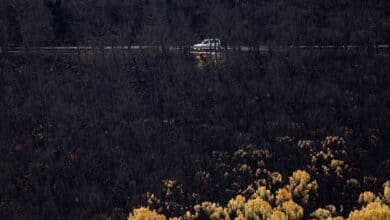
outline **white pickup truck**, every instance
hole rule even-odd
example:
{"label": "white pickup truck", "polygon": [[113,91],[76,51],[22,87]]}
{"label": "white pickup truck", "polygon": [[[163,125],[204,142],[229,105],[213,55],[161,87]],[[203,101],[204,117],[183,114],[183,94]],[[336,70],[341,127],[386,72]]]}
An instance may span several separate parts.
{"label": "white pickup truck", "polygon": [[196,44],[191,47],[194,50],[220,50],[221,48],[221,43],[220,39],[213,38],[215,39],[205,39],[200,43]]}

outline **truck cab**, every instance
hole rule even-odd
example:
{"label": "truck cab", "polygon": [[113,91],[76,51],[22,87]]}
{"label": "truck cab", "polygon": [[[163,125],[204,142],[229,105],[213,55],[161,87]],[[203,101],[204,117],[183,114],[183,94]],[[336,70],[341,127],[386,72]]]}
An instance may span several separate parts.
{"label": "truck cab", "polygon": [[205,39],[200,43],[193,45],[192,48],[194,50],[220,50],[221,48],[221,43],[220,39],[214,38],[208,38],[210,39]]}

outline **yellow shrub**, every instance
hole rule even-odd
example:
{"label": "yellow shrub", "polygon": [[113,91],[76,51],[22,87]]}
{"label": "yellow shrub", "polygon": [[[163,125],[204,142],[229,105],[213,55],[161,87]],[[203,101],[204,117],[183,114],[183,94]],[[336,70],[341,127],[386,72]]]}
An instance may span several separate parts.
{"label": "yellow shrub", "polygon": [[157,213],[157,212],[149,210],[148,208],[140,207],[142,208],[134,209],[132,214],[129,215],[128,220],[166,220],[166,217],[163,215]]}
{"label": "yellow shrub", "polygon": [[[317,186],[316,182],[310,180],[310,176],[306,171],[298,170],[289,178],[289,186],[278,189],[274,196],[265,186],[260,186],[253,194],[248,201],[243,195],[238,195],[233,199],[231,199],[225,207],[221,206],[217,203],[208,202],[204,202],[194,207],[194,215],[189,210],[181,217],[169,218],[169,220],[193,220],[200,219],[223,220],[230,220],[234,218],[236,220],[299,220],[303,218],[304,214],[303,208],[293,200],[298,196],[303,202],[307,201],[309,192],[316,190]],[[390,180],[384,184],[384,193],[377,196],[371,192],[362,192],[359,197],[359,202],[362,206],[361,209],[353,211],[349,214],[349,220],[390,220],[390,209],[388,204],[390,199]],[[165,216],[147,208],[142,207],[135,210],[129,215],[128,220],[167,220]],[[337,215],[337,208],[333,205],[329,205],[324,208],[319,208],[310,215],[311,219],[322,220],[344,220],[342,216],[333,217]],[[165,185],[171,189],[175,182],[166,180]],[[150,194],[150,198],[157,200],[154,195]],[[273,208],[270,204],[278,206]]]}
{"label": "yellow shrub", "polygon": [[331,145],[341,146],[341,147],[345,145],[346,142],[345,141],[342,137],[336,136],[327,136],[323,142],[322,140],[322,144],[324,148],[325,148]]}
{"label": "yellow shrub", "polygon": [[386,204],[390,205],[390,181],[388,181],[383,185],[384,187],[384,196],[383,200]]}
{"label": "yellow shrub", "polygon": [[273,196],[270,190],[269,190],[264,186],[260,186],[255,192],[252,196],[252,198],[257,198],[262,199],[269,202],[272,202],[273,198]]}
{"label": "yellow shrub", "polygon": [[214,211],[210,216],[209,219],[212,220],[230,220],[229,215],[225,209],[224,211],[224,209],[220,207]]}
{"label": "yellow shrub", "polygon": [[356,210],[350,213],[349,216],[349,220],[386,220],[390,219],[390,211],[389,206],[388,206],[380,201],[376,201],[368,204],[367,206],[360,210]]}
{"label": "yellow shrub", "polygon": [[245,198],[243,196],[239,195],[237,195],[235,199],[232,199],[228,202],[227,209],[229,213],[229,214],[233,214],[238,212],[239,211],[243,210],[245,203]]}
{"label": "yellow shrub", "polygon": [[280,210],[284,212],[287,216],[289,220],[298,220],[303,218],[304,211],[303,208],[293,201],[292,200],[284,202],[280,208]]}
{"label": "yellow shrub", "polygon": [[234,218],[234,220],[246,220],[243,214],[241,213],[240,212],[237,216],[237,217]]}
{"label": "yellow shrub", "polygon": [[264,220],[269,218],[271,216],[272,212],[272,208],[270,204],[262,199],[257,198],[255,199],[250,199],[245,205],[245,209],[244,213],[245,215],[245,219],[260,219]]}
{"label": "yellow shrub", "polygon": [[283,212],[278,210],[274,210],[272,214],[269,219],[272,220],[288,220],[287,215]]}
{"label": "yellow shrub", "polygon": [[348,167],[345,163],[344,161],[340,160],[332,159],[330,163],[330,169],[332,169],[336,175],[337,176],[341,178],[343,178],[343,171],[347,169]]}
{"label": "yellow shrub", "polygon": [[282,181],[282,175],[278,172],[272,172],[271,177],[272,184],[274,184],[281,183]]}
{"label": "yellow shrub", "polygon": [[311,150],[313,147],[313,143],[315,143],[311,140],[299,140],[297,145],[298,145],[299,148],[306,150]]}
{"label": "yellow shrub", "polygon": [[314,219],[320,220],[324,220],[327,219],[331,217],[331,212],[329,210],[321,208],[318,208],[318,209],[314,211],[311,215]]}
{"label": "yellow shrub", "polygon": [[375,194],[369,191],[365,191],[367,192],[364,192],[359,195],[359,199],[358,202],[362,205],[366,205],[370,203],[375,201],[376,199],[376,198]]}
{"label": "yellow shrub", "polygon": [[333,205],[327,205],[325,209],[321,208],[316,209],[310,216],[311,216],[313,220],[344,220],[344,218],[340,216],[334,217],[332,216],[336,215],[336,207]]}
{"label": "yellow shrub", "polygon": [[310,182],[310,176],[306,171],[300,170],[296,170],[298,171],[293,172],[293,174],[289,179],[289,184],[286,188],[291,192],[292,192],[294,198],[300,199],[304,204],[307,204],[309,199],[309,194],[312,190],[313,192],[317,191],[318,186],[316,181],[314,181]]}
{"label": "yellow shrub", "polygon": [[207,216],[212,220],[219,220],[224,219],[228,220],[229,218],[229,214],[227,210],[215,203],[208,202],[204,202],[200,205],[196,205],[194,208],[196,213],[195,217],[197,218],[200,216],[206,215]]}
{"label": "yellow shrub", "polygon": [[289,192],[286,188],[283,188],[279,189],[276,193],[276,204],[279,205],[283,203],[284,202],[288,201],[292,199],[292,195],[290,191]]}

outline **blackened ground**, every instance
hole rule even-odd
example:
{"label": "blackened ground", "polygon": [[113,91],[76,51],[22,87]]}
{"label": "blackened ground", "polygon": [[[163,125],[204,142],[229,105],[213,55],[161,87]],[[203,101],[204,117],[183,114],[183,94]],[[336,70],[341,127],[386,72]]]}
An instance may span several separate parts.
{"label": "blackened ground", "polygon": [[[62,56],[34,55],[3,57],[0,63],[0,148],[1,152],[0,169],[0,211],[2,219],[42,219],[63,218],[78,219],[95,218],[119,215],[125,216],[132,208],[142,203],[142,194],[148,191],[161,193],[161,180],[171,178],[181,183],[186,191],[199,193],[200,199],[224,202],[232,195],[221,195],[219,190],[200,190],[194,179],[197,171],[214,166],[210,163],[213,151],[232,152],[241,146],[249,144],[269,149],[275,158],[283,158],[286,163],[271,162],[267,165],[271,170],[279,171],[286,176],[305,164],[293,149],[300,139],[322,140],[329,135],[344,137],[349,153],[348,163],[354,167],[357,180],[370,176],[378,180],[367,181],[365,188],[378,188],[390,174],[389,149],[390,65],[388,58],[365,53],[291,51],[264,56],[250,53],[229,54],[221,63],[211,63],[198,67],[193,57],[168,54],[82,54],[78,56]],[[328,193],[320,194],[318,200],[325,204],[337,202],[351,208],[351,201],[343,201],[338,196],[345,192],[341,188],[330,197]],[[191,204],[192,200],[181,202]],[[280,145],[280,140],[287,140]]]}

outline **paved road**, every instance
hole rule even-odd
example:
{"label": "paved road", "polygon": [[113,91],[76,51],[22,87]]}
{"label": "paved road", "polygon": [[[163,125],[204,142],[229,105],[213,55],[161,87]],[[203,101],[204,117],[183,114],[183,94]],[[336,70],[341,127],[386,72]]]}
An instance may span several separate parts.
{"label": "paved road", "polygon": [[[26,52],[24,51],[43,53],[57,53],[72,54],[76,54],[81,51],[101,51],[102,49],[106,51],[121,50],[161,50],[162,48],[158,46],[142,46],[134,45],[132,46],[106,46],[102,47],[88,46],[55,46],[33,47],[28,48],[28,50],[22,47],[12,47],[8,48],[8,52],[14,54],[20,54]],[[307,46],[303,45],[297,46],[288,46],[270,47],[266,45],[263,45],[258,48],[258,51],[262,52],[277,51],[284,51],[292,49],[301,49],[328,50],[332,49],[352,50],[361,48],[365,48],[363,46],[351,45],[338,46],[330,45],[317,45]],[[247,46],[240,46],[235,48],[231,47],[225,47],[218,51],[235,50],[246,52],[252,51],[255,49]],[[390,45],[379,45],[374,48],[380,51],[385,51],[390,52]],[[170,51],[179,51],[183,48],[171,46],[169,48]],[[190,51],[193,53],[204,53],[207,51]],[[2,52],[0,47],[0,53]]]}
{"label": "paved road", "polygon": [[[71,52],[76,53],[79,51],[101,51],[102,49],[106,51],[119,50],[162,50],[162,46],[141,46],[136,45],[132,46],[106,46],[102,47],[86,46],[64,46],[42,47],[32,47],[28,48],[28,51],[35,52],[66,52],[64,53]],[[23,53],[27,50],[22,47],[12,47],[7,49],[9,53]],[[234,48],[237,50],[248,51],[252,48],[244,46]],[[172,46],[168,48],[170,51],[179,51],[185,48],[183,48]],[[233,50],[232,46],[231,47],[223,48],[217,51]],[[268,47],[262,46],[264,47],[260,47],[260,51],[269,51]],[[206,51],[194,51],[190,51],[195,53],[202,52]]]}

